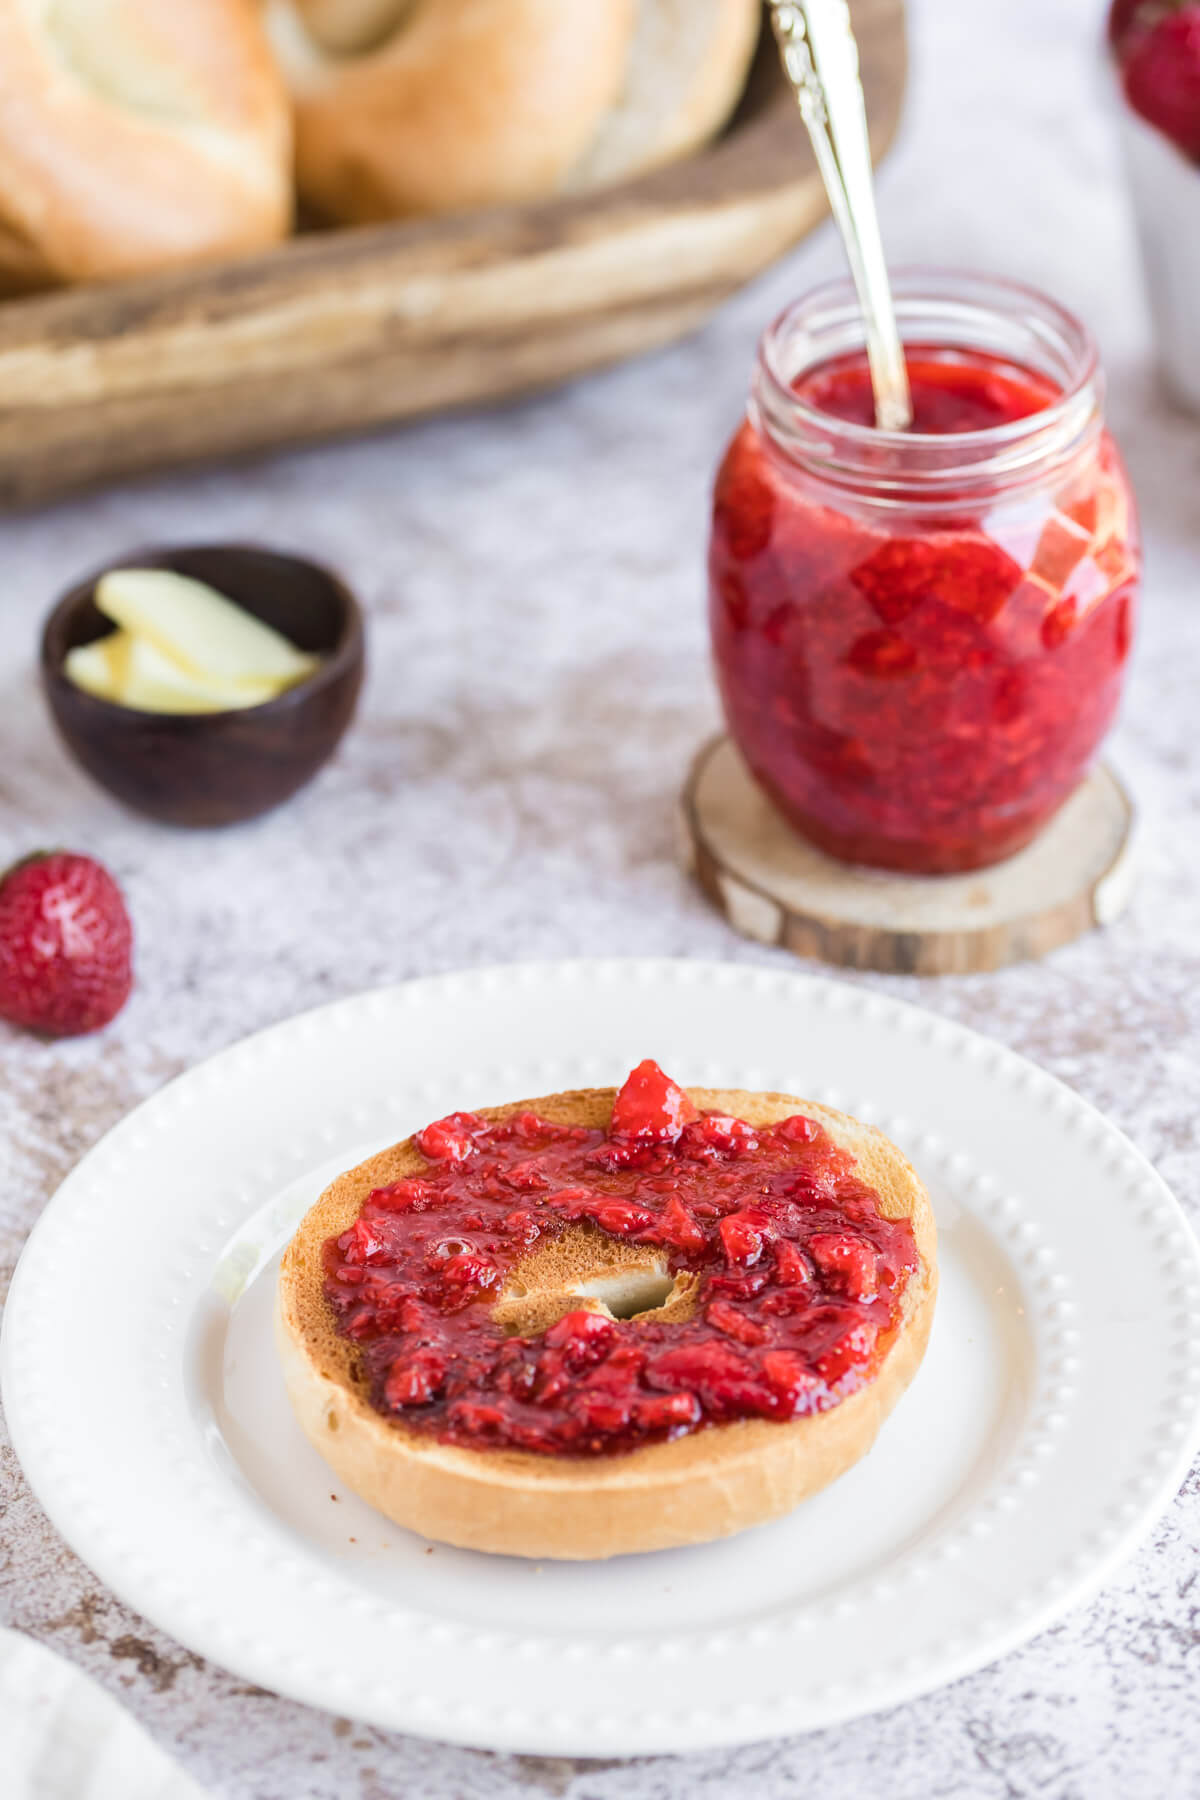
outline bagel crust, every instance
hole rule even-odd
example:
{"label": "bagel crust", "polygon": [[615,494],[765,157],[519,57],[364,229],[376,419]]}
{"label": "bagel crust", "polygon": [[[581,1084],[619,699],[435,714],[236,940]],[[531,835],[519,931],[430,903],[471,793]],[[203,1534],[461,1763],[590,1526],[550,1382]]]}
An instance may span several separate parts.
{"label": "bagel crust", "polygon": [[[306,1436],[346,1485],[395,1522],[425,1537],[470,1549],[541,1559],[593,1559],[710,1541],[787,1513],[862,1458],[921,1363],[931,1327],[937,1290],[936,1229],[928,1194],[909,1162],[882,1133],[834,1110],[787,1095],[688,1088],[694,1106],[766,1126],[800,1112],[823,1126],[835,1143],[856,1157],[858,1176],[875,1190],[882,1217],[910,1220],[919,1261],[900,1296],[899,1322],[868,1383],[829,1409],[783,1423],[759,1418],[706,1426],[682,1437],[596,1458],[465,1448],[407,1428],[373,1410],[354,1343],[340,1334],[323,1290],[322,1245],[354,1224],[369,1194],[428,1166],[413,1138],[384,1151],[339,1177],[309,1211],[284,1255],[277,1289],[276,1336],[289,1398]],[[478,1111],[489,1123],[526,1111],[554,1123],[606,1128],[611,1118],[615,1089],[571,1091]],[[647,1260],[636,1245],[604,1239],[606,1273]]]}

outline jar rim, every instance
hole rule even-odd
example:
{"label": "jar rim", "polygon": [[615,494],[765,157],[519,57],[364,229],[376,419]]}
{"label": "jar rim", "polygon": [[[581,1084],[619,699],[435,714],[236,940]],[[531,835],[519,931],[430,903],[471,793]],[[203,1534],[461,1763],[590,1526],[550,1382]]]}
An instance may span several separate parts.
{"label": "jar rim", "polygon": [[[1096,340],[1080,319],[1054,299],[1029,284],[974,271],[914,265],[892,271],[892,286],[902,338],[928,342],[940,323],[959,327],[945,347],[989,351],[1050,376],[1061,390],[1058,399],[1019,419],[953,434],[887,430],[837,418],[804,401],[793,385],[798,375],[835,355],[866,347],[855,288],[847,276],[828,281],[799,296],[775,317],[760,338],[753,401],[770,438],[791,457],[834,478],[851,479],[868,474],[876,485],[889,463],[896,465],[896,485],[940,486],[967,476],[1017,478],[1071,457],[1098,425],[1102,396],[1102,377]],[[987,343],[985,325],[996,335],[1027,338],[1024,348]],[[787,360],[801,338],[812,346],[812,353],[795,367]],[[935,322],[931,328],[905,332],[905,323],[922,314]],[[820,348],[821,332],[840,338],[837,344]],[[973,323],[980,328],[978,340],[967,328]]]}

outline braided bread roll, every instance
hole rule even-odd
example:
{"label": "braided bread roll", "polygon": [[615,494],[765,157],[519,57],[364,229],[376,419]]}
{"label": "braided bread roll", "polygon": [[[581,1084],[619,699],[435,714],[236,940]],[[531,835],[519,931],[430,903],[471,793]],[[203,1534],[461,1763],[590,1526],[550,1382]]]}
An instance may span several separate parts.
{"label": "braided bread roll", "polygon": [[533,201],[555,193],[616,182],[685,154],[720,130],[741,94],[761,24],[760,0],[613,0],[567,6],[562,0],[266,0],[269,28],[296,102],[298,184],[305,201],[329,219],[362,222]]}
{"label": "braided bread roll", "polygon": [[11,288],[117,277],[248,251],[283,237],[291,222],[291,130],[287,95],[269,47],[255,0],[0,0],[0,286]]}

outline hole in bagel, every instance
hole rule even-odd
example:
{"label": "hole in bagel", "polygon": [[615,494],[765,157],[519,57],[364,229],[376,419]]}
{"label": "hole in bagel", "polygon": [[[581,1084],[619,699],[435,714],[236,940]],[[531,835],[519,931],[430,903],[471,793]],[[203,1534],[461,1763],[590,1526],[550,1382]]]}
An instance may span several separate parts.
{"label": "hole in bagel", "polygon": [[511,1272],[490,1316],[510,1335],[538,1337],[567,1312],[590,1307],[622,1321],[667,1311],[663,1323],[683,1323],[693,1315],[699,1292],[699,1277],[685,1270],[672,1278],[665,1253],[649,1247],[620,1242],[586,1222],[574,1223],[530,1251]]}
{"label": "hole in bagel", "polygon": [[675,1292],[675,1279],[663,1269],[630,1267],[610,1272],[596,1278],[575,1283],[570,1291],[582,1297],[597,1298],[615,1319],[627,1320],[664,1306]]}

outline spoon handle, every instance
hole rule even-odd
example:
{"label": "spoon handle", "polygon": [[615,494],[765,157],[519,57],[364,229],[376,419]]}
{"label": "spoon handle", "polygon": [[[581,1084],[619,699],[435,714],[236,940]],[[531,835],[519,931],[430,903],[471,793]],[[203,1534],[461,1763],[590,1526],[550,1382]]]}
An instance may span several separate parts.
{"label": "spoon handle", "polygon": [[866,111],[859,73],[859,57],[846,0],[770,0],[771,18],[786,75],[792,84],[845,247],[863,315],[878,428],[891,431],[905,430],[912,422],[912,407],[904,355],[896,321],[877,216]]}

